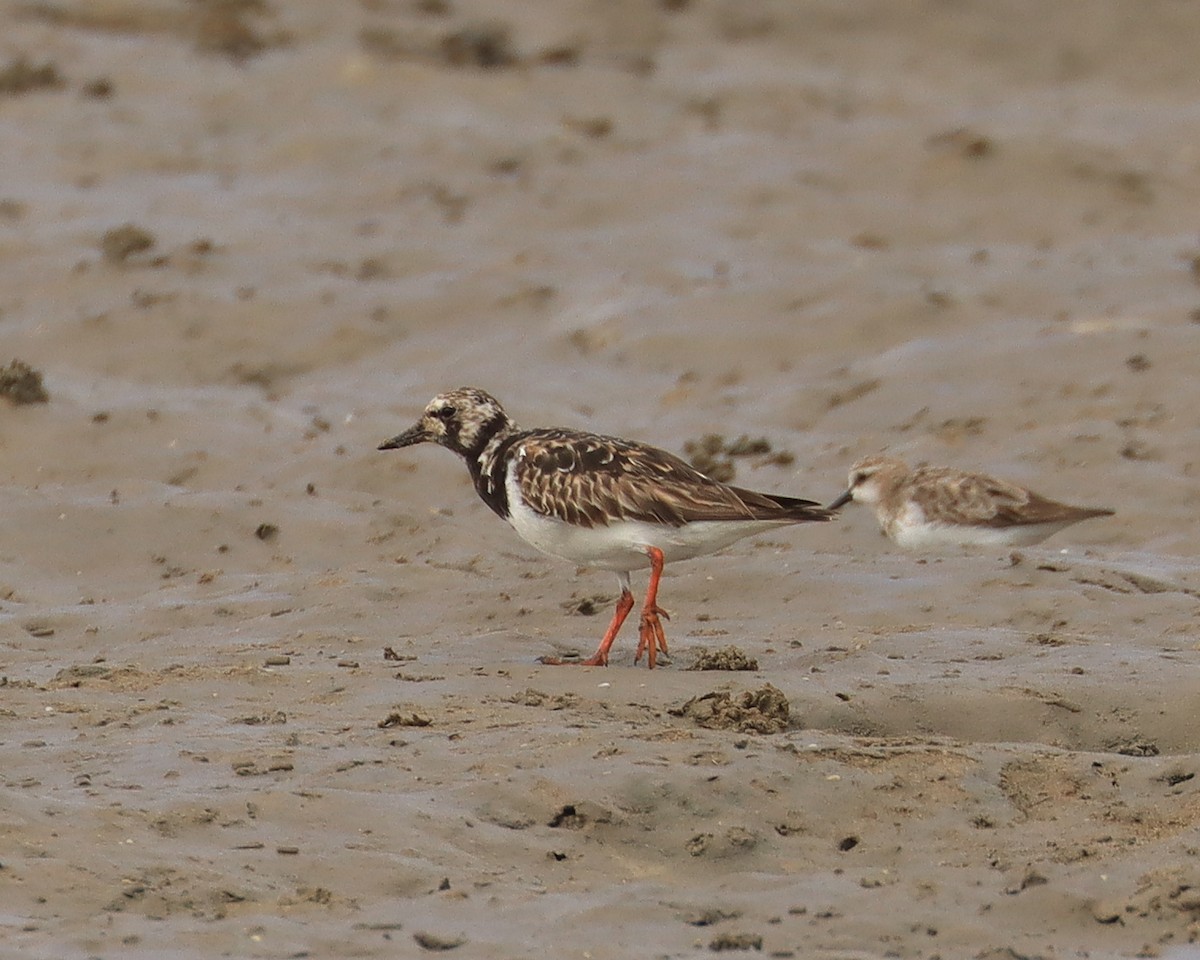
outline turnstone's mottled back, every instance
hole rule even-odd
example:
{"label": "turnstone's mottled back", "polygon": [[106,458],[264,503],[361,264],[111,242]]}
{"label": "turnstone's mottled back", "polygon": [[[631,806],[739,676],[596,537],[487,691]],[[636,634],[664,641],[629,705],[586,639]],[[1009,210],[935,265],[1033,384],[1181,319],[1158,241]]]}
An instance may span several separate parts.
{"label": "turnstone's mottled back", "polygon": [[990,476],[941,467],[920,467],[912,471],[901,459],[873,455],[856,462],[849,473],[849,489],[829,506],[834,510],[853,500],[873,506],[883,533],[901,547],[912,549],[952,545],[1032,545],[1079,521],[1114,513],[1110,509],[1072,506],[1048,499],[1023,487]]}
{"label": "turnstone's mottled back", "polygon": [[650,668],[667,648],[660,618],[667,615],[657,604],[657,591],[664,563],[716,552],[741,538],[783,525],[831,519],[834,514],[812,501],[750,491],[714,481],[675,456],[657,448],[617,438],[560,428],[520,430],[491,395],[476,388],[462,388],[435,396],[414,426],[380,445],[382,451],[433,441],[464,457],[479,496],[526,541],[543,552],[583,565],[612,570],[618,575],[622,591],[612,620],[595,654],[582,664],[607,665],[609,649],[634,603],[630,587],[630,571],[648,566],[652,572],[641,615],[640,637],[635,663],[645,650]]}

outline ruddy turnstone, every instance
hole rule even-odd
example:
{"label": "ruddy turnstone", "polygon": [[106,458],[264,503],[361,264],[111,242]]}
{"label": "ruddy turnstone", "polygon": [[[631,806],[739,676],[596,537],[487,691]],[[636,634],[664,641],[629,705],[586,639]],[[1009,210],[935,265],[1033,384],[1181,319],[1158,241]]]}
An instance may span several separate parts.
{"label": "ruddy turnstone", "polygon": [[[476,388],[461,388],[434,396],[415,425],[380,445],[380,451],[433,441],[463,457],[480,498],[528,543],[545,553],[583,565],[615,571],[622,590],[612,619],[596,651],[583,665],[607,665],[610,647],[635,602],[630,587],[630,571],[650,567],[649,583],[641,613],[636,664],[644,650],[653,669],[659,652],[668,652],[657,597],[663,564],[715,552],[744,537],[789,524],[833,519],[834,514],[813,501],[745,490],[714,481],[674,455],[654,447],[609,436],[561,428],[520,429],[490,394]],[[552,658],[542,658],[543,663],[562,663]]]}
{"label": "ruddy turnstone", "polygon": [[904,549],[915,549],[952,545],[1031,545],[1039,542],[1070,525],[1089,518],[1112,515],[1112,509],[1071,506],[1044,497],[1018,485],[981,474],[940,467],[920,467],[912,471],[900,458],[872,455],[856,462],[849,473],[849,489],[828,507],[835,510],[852,500],[872,505],[883,533]]}

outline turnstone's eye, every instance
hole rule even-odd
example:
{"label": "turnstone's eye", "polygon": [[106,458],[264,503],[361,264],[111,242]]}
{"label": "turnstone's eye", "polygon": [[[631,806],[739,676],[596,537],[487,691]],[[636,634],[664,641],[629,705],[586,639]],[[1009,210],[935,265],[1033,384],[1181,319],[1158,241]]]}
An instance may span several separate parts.
{"label": "turnstone's eye", "polygon": [[455,407],[451,405],[446,405],[435,411],[435,416],[442,421],[449,421],[454,417],[457,411]]}

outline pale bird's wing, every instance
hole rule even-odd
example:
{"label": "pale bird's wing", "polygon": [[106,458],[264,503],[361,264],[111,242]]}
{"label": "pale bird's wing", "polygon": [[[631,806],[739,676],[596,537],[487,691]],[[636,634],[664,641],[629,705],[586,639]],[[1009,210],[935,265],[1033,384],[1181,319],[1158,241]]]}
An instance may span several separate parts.
{"label": "pale bird's wing", "polygon": [[930,521],[1002,528],[1013,526],[1082,520],[1091,517],[1111,514],[1111,510],[1071,506],[1042,496],[1016,484],[986,475],[927,468],[914,474],[911,495]]}

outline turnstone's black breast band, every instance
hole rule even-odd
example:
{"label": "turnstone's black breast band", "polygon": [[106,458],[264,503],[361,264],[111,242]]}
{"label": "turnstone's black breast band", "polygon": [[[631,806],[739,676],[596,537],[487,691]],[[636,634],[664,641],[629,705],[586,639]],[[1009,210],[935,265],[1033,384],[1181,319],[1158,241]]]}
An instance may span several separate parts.
{"label": "turnstone's black breast band", "polygon": [[521,434],[513,433],[504,435],[499,430],[494,431],[489,441],[476,457],[466,459],[477,492],[486,505],[503,519],[508,519],[510,513],[506,481],[512,447],[520,441]]}

